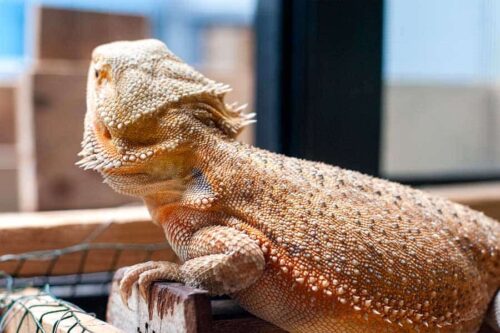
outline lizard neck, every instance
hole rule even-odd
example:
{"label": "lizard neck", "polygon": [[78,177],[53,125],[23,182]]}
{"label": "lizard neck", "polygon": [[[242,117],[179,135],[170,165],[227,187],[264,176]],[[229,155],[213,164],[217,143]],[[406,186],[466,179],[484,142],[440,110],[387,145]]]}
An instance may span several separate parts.
{"label": "lizard neck", "polygon": [[151,214],[155,223],[162,224],[172,212],[181,207],[186,207],[203,210],[203,206],[197,207],[196,202],[215,194],[212,186],[212,182],[217,182],[217,169],[216,165],[221,164],[227,158],[228,154],[227,150],[229,146],[239,143],[228,141],[222,138],[214,137],[203,138],[198,144],[197,144],[174,158],[167,157],[164,164],[155,167],[157,179],[168,179],[168,181],[161,181],[157,190],[144,195],[143,199]]}
{"label": "lizard neck", "polygon": [[187,189],[189,181],[192,177],[192,170],[195,164],[190,156],[184,155],[179,155],[174,158],[167,157],[164,162],[156,165],[152,173],[154,178],[157,179],[156,188],[152,191],[148,191],[142,198],[151,214],[154,222],[159,223],[161,219],[159,217],[159,211],[169,211],[174,209],[180,205]]}

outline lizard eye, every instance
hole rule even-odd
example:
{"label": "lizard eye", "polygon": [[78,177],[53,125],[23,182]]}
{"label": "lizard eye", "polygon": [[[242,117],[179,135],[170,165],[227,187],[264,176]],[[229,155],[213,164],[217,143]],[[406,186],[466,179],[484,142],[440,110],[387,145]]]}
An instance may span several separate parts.
{"label": "lizard eye", "polygon": [[94,68],[94,75],[96,80],[98,84],[100,84],[105,80],[109,79],[109,66],[105,65],[100,68]]}

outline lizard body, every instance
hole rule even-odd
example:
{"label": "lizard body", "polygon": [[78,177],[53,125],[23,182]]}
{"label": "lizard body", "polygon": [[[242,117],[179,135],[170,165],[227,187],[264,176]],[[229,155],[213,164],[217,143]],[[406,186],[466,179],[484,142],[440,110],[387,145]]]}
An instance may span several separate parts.
{"label": "lizard body", "polygon": [[159,41],[146,40],[134,42],[116,42],[95,48],[89,72],[87,110],[81,165],[101,172],[106,182],[119,192],[143,198],[155,222],[163,227],[167,239],[184,264],[149,262],[132,267],[121,282],[124,301],[129,296],[131,285],[137,281],[144,298],[151,283],[159,279],[175,280],[206,289],[213,294],[229,294],[252,313],[292,332],[474,332],[478,330],[488,306],[500,284],[500,223],[468,208],[405,186],[324,164],[287,157],[236,142],[234,138],[252,119],[235,106],[225,104],[223,100],[228,87],[208,79],[181,61]]}

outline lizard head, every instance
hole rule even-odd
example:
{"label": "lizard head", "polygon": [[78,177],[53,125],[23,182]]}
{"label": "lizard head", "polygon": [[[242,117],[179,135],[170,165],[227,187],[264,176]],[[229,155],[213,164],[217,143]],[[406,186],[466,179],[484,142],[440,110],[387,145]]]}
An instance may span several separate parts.
{"label": "lizard head", "polygon": [[85,117],[84,134],[80,155],[82,158],[77,164],[84,168],[98,171],[104,176],[104,180],[116,190],[123,193],[142,196],[158,188],[158,183],[167,181],[176,177],[185,158],[187,152],[191,151],[206,138],[215,136],[224,139],[231,140],[248,124],[253,122],[253,114],[247,115],[242,113],[243,107],[238,107],[224,103],[224,95],[230,90],[229,86],[208,79],[178,58],[159,40],[122,41],[101,45],[94,50],[88,74],[87,95],[87,112]]}

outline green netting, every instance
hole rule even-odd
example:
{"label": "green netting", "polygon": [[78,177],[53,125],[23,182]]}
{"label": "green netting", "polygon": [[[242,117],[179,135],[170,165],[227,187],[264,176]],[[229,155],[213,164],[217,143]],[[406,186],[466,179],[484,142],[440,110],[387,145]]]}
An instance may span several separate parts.
{"label": "green netting", "polygon": [[[110,222],[99,226],[88,235],[82,235],[83,241],[77,244],[58,249],[44,250],[36,250],[24,253],[8,254],[0,254],[0,263],[14,262],[13,269],[7,272],[14,279],[10,282],[16,287],[18,279],[22,274],[23,267],[28,263],[34,261],[41,262],[45,262],[44,271],[42,275],[30,279],[38,282],[37,278],[44,277],[46,278],[43,284],[48,283],[48,277],[53,276],[54,269],[59,259],[64,256],[80,254],[78,265],[78,269],[73,273],[76,277],[72,283],[76,285],[82,281],[81,277],[85,271],[85,266],[93,250],[112,250],[111,259],[108,267],[104,268],[101,272],[111,273],[107,275],[108,282],[111,280],[113,272],[117,269],[117,265],[124,251],[134,251],[134,253],[145,253],[141,261],[149,261],[155,252],[170,248],[166,242],[161,243],[149,244],[119,243],[99,243],[94,241],[114,223]],[[0,288],[2,288],[6,282],[2,280],[2,276],[0,276]]]}
{"label": "green netting", "polygon": [[[57,298],[50,293],[48,284],[43,290],[39,290],[36,294],[30,295],[22,295],[22,290],[6,289],[0,296],[0,332],[4,331],[9,323],[14,318],[19,321],[16,324],[16,333],[21,332],[23,325],[27,324],[26,321],[31,321],[36,329],[36,333],[50,333],[43,326],[43,322],[46,316],[53,314],[61,314],[54,324],[50,332],[56,333],[62,322],[73,319],[74,324],[66,330],[71,332],[77,329],[81,332],[93,332],[84,325],[76,314],[80,313],[95,316],[86,312],[75,305]],[[33,311],[36,308],[47,308],[47,311],[37,318]],[[4,274],[0,273],[6,279],[12,281],[12,277]],[[14,315],[14,311],[21,311],[22,314],[17,313]],[[11,288],[12,284],[11,282],[8,287]]]}
{"label": "green netting", "polygon": [[[47,250],[38,250],[22,253],[0,255],[0,263],[9,262],[15,262],[13,270],[8,272],[0,272],[0,332],[4,331],[8,321],[14,318],[13,311],[22,311],[22,315],[16,314],[15,318],[21,318],[17,325],[17,332],[30,321],[32,321],[37,333],[49,333],[43,327],[43,322],[50,315],[59,314],[58,319],[50,332],[56,332],[60,326],[71,321],[71,325],[67,330],[73,332],[92,332],[83,325],[76,314],[85,312],[76,306],[56,297],[49,289],[49,283],[54,268],[61,257],[67,255],[81,254],[78,265],[78,269],[71,279],[67,279],[64,283],[55,285],[75,287],[82,283],[86,264],[92,254],[91,250],[114,250],[109,266],[103,271],[105,280],[98,283],[109,283],[116,268],[122,253],[127,250],[140,251],[144,253],[143,261],[150,260],[154,252],[169,248],[168,244],[164,243],[148,244],[101,243],[94,242],[113,222],[102,224],[88,235],[82,235],[83,242],[63,248]],[[22,270],[25,264],[34,261],[45,263],[43,276],[31,277],[22,277]],[[19,296],[23,289],[30,286],[42,286],[35,295]],[[37,319],[32,310],[43,306],[49,309]],[[38,304],[33,304],[35,299],[39,300]],[[39,283],[41,277],[44,282]]]}

